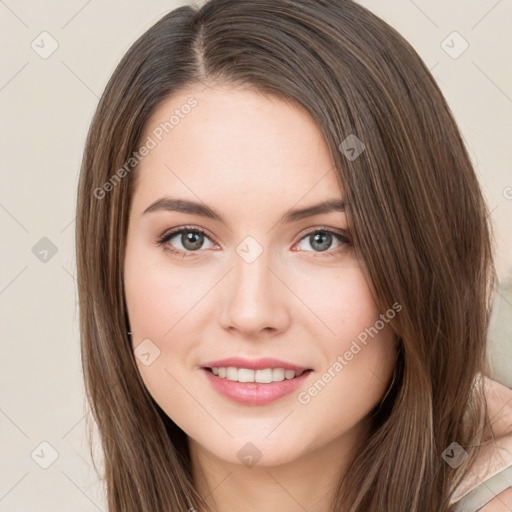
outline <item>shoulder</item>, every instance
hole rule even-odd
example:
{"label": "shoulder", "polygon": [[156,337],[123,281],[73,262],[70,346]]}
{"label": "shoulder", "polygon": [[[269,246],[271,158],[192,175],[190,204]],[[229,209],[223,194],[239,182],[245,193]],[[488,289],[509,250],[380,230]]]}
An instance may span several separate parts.
{"label": "shoulder", "polygon": [[488,433],[486,437],[486,443],[499,451],[505,452],[501,454],[503,458],[501,462],[505,463],[503,467],[508,465],[512,465],[512,390],[497,381],[484,376],[485,388],[485,396],[487,404],[489,416]]}
{"label": "shoulder", "polygon": [[471,496],[478,495],[489,495],[493,489],[488,486],[498,480],[500,488],[495,488],[491,495],[492,499],[482,508],[477,510],[488,512],[512,512],[512,488],[507,488],[512,482],[508,482],[512,469],[512,390],[500,383],[484,375],[484,390],[490,421],[485,430],[489,433],[484,437],[483,444],[477,448],[478,452],[468,474],[464,480],[460,482],[452,497],[452,503],[457,502],[467,496],[466,500],[471,501]]}
{"label": "shoulder", "polygon": [[477,512],[510,512],[512,509],[512,487],[510,487],[499,494]]}

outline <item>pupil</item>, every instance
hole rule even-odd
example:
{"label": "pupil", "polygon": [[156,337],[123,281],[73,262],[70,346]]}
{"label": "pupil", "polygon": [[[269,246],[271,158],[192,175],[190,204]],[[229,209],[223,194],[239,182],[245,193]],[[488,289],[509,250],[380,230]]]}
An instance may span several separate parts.
{"label": "pupil", "polygon": [[[332,237],[329,233],[320,232],[313,235],[312,236],[313,241],[311,242],[310,242],[313,248],[315,248],[315,243],[320,245],[316,247],[319,251],[324,251],[328,249],[331,244]],[[322,242],[322,238],[324,239],[323,244]]]}
{"label": "pupil", "polygon": [[200,248],[202,244],[203,239],[203,235],[201,233],[193,232],[184,232],[182,235],[182,239],[181,241],[184,247],[189,250],[196,250]]}

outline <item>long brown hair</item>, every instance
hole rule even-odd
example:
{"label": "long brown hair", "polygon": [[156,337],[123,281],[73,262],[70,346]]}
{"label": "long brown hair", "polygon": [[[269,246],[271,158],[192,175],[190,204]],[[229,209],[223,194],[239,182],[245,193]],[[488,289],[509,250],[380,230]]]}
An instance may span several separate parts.
{"label": "long brown hair", "polygon": [[[486,333],[495,277],[488,214],[474,171],[450,110],[430,73],[411,46],[391,27],[361,6],[348,0],[210,0],[200,7],[184,6],[167,14],[136,41],[123,58],[108,83],[90,127],[78,187],[76,241],[82,357],[87,396],[100,434],[109,511],[161,512],[209,509],[194,487],[186,434],[159,408],[142,383],[131,347],[123,284],[123,265],[129,208],[138,169],[125,166],[139,146],[146,121],[164,99],[187,86],[202,83],[246,87],[294,102],[308,109],[325,136],[346,201],[349,227],[379,308],[385,312],[397,301],[403,310],[390,321],[400,346],[392,385],[380,405],[372,411],[372,431],[334,496],[331,510],[353,512],[448,511],[451,491],[472,464],[488,418],[479,375],[490,374],[486,354]],[[454,471],[440,456],[454,440],[469,452],[469,459]],[[345,151],[348,136],[361,140],[365,149],[356,159]]]}

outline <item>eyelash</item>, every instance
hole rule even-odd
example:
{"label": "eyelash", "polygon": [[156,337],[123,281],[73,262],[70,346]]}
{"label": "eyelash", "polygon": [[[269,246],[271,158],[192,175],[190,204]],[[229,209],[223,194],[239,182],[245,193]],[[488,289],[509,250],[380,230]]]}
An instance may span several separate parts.
{"label": "eyelash", "polygon": [[[200,250],[196,251],[184,251],[176,248],[166,243],[175,236],[184,232],[189,232],[201,234],[210,239],[210,238],[204,230],[191,226],[184,226],[164,233],[155,243],[159,246],[165,246],[164,248],[175,254],[185,257],[195,257]],[[298,243],[309,236],[319,233],[329,234],[334,236],[340,241],[342,245],[348,246],[352,246],[352,242],[349,238],[342,234],[327,228],[317,228],[304,234],[299,240]],[[337,255],[339,251],[328,250],[324,252],[302,251],[300,252],[312,252],[314,253],[312,257],[332,257]],[[345,249],[341,246],[341,250]]]}

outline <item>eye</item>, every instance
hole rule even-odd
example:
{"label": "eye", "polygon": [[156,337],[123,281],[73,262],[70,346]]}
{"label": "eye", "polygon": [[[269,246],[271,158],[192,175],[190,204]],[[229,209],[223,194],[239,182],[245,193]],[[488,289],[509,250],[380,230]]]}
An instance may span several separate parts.
{"label": "eye", "polygon": [[[172,252],[182,255],[183,257],[192,256],[195,254],[189,254],[197,251],[202,248],[205,240],[210,240],[204,231],[197,228],[183,227],[166,233],[155,243],[164,246]],[[177,247],[173,244],[181,244],[181,247]],[[177,240],[173,243],[170,243],[175,239]]]}
{"label": "eye", "polygon": [[[162,246],[174,253],[184,257],[195,256],[200,249],[204,249],[204,243],[206,239],[212,244],[210,248],[215,245],[202,229],[184,226],[165,233],[156,241],[157,245]],[[297,245],[305,240],[312,250],[301,248],[297,250],[302,251],[327,254],[317,254],[314,256],[333,256],[352,244],[348,237],[342,234],[329,229],[322,228],[311,231],[301,238]],[[338,244],[336,248],[340,249],[336,251],[329,250],[335,240]]]}
{"label": "eye", "polygon": [[[337,248],[343,249],[347,246],[352,245],[351,241],[344,235],[328,229],[317,229],[306,234],[300,241],[299,244],[305,240],[315,253],[320,253],[327,252],[331,247],[334,241],[338,242]],[[330,251],[324,256],[331,256],[340,252],[338,251]],[[299,249],[299,251],[303,251],[305,249]]]}

